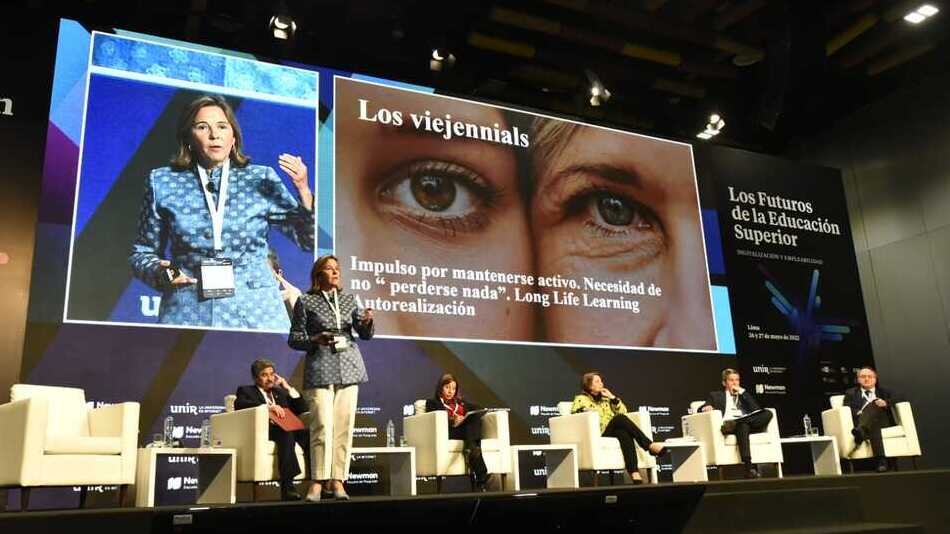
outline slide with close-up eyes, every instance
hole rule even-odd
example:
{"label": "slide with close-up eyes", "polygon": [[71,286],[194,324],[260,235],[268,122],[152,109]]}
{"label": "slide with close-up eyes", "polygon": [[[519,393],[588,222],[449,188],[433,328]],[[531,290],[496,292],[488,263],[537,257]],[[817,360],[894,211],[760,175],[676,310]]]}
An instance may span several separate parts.
{"label": "slide with close-up eyes", "polygon": [[400,337],[713,351],[717,348],[693,155],[689,145],[501,107],[341,77],[335,77],[335,245],[348,289],[361,297],[364,306],[378,310],[377,335]]}

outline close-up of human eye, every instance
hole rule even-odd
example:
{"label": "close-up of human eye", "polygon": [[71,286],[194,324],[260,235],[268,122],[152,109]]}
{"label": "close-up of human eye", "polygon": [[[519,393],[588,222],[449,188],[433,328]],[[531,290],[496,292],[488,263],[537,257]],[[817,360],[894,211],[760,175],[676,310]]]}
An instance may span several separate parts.
{"label": "close-up of human eye", "polygon": [[491,221],[491,215],[501,191],[469,167],[452,162],[435,160],[423,160],[409,163],[397,168],[384,182],[378,193],[380,207],[389,212],[404,224],[413,225],[416,230],[423,232],[439,232],[442,236],[451,237],[459,234],[476,232],[485,228]]}
{"label": "close-up of human eye", "polygon": [[652,258],[661,253],[666,245],[666,236],[659,218],[653,209],[617,188],[590,183],[585,187],[575,190],[566,200],[563,207],[563,224],[573,231],[582,233],[588,245],[587,254],[595,256],[625,254],[635,254],[642,259]]}

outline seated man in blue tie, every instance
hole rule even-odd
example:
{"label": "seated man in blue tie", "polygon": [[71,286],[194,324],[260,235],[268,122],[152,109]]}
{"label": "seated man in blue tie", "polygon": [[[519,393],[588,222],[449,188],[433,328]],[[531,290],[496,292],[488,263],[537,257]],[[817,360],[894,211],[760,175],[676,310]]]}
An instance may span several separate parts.
{"label": "seated man in blue tie", "polygon": [[764,431],[772,419],[772,412],[761,409],[754,396],[740,385],[740,376],[737,370],[727,368],[722,371],[722,383],[723,389],[710,392],[705,403],[699,410],[703,411],[720,410],[724,419],[721,430],[723,434],[735,434],[740,456],[746,471],[746,478],[758,478],[760,475],[751,458],[750,434]]}
{"label": "seated man in blue tie", "polygon": [[303,397],[282,377],[276,373],[274,363],[266,359],[258,359],[251,364],[251,372],[256,384],[241,386],[237,389],[234,409],[238,410],[267,404],[270,412],[269,439],[275,442],[282,500],[300,500],[301,496],[294,488],[293,480],[301,472],[295,452],[295,444],[299,444],[305,454],[305,465],[309,467],[309,432],[307,428],[288,432],[274,422],[274,418],[281,419],[287,416],[287,410],[299,415],[307,412],[307,404]]}
{"label": "seated man in blue tie", "polygon": [[855,446],[850,455],[866,440],[869,440],[872,451],[877,461],[876,471],[885,472],[889,469],[884,454],[883,441],[881,429],[895,424],[890,410],[892,405],[898,401],[894,393],[877,385],[877,374],[875,369],[869,366],[864,366],[858,370],[856,377],[859,386],[845,390],[844,405],[851,408],[854,425],[852,432],[855,439]]}

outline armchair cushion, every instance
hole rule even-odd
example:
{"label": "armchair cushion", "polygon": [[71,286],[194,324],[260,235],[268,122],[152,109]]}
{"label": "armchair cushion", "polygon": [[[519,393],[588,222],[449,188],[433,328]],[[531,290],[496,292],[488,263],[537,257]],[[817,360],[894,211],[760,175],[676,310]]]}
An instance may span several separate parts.
{"label": "armchair cushion", "polygon": [[44,453],[45,454],[82,454],[105,455],[118,455],[122,453],[122,448],[121,439],[117,437],[95,437],[73,436],[54,436],[47,438]]}
{"label": "armchair cushion", "polygon": [[[759,433],[753,433],[749,435],[749,439],[750,445],[755,444],[767,444],[772,443],[772,435],[766,432]],[[733,433],[728,435],[724,436],[724,444],[728,446],[737,446],[737,438]]]}

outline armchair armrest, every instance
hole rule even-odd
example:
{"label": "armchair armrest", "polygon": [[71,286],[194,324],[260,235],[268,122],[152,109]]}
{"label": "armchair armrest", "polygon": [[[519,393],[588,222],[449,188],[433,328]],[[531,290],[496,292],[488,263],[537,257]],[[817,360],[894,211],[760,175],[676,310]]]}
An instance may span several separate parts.
{"label": "armchair armrest", "polygon": [[408,444],[416,449],[417,473],[437,473],[437,467],[446,461],[448,453],[448,413],[442,410],[438,410],[417,415],[404,417],[403,426]]}
{"label": "armchair armrest", "polygon": [[231,412],[224,412],[212,415],[210,419],[213,439],[220,440],[223,447],[236,449],[238,479],[243,480],[263,480],[267,478],[264,470],[268,467],[263,457],[269,438],[269,421],[267,405],[261,405]]}
{"label": "armchair armrest", "polygon": [[649,412],[644,409],[643,411],[629,412],[626,414],[629,419],[653,442],[653,434],[651,417]]}
{"label": "armchair armrest", "polygon": [[894,407],[894,413],[897,424],[903,427],[908,444],[908,447],[912,455],[919,455],[921,454],[915,421],[910,403],[905,401],[896,403]]}
{"label": "armchair armrest", "polygon": [[829,435],[835,437],[839,451],[839,455],[843,458],[854,448],[854,438],[851,432],[853,426],[853,422],[851,408],[847,406],[841,406],[843,407],[827,409],[822,412],[822,424],[825,435]]}
{"label": "armchair armrest", "polygon": [[694,414],[682,416],[681,421],[684,436],[689,436],[704,444],[708,462],[714,463],[717,456],[716,452],[725,446],[725,442],[724,437],[721,431],[722,423],[722,412],[718,410],[705,411]]}
{"label": "armchair armrest", "polygon": [[45,446],[48,415],[48,400],[41,397],[31,397],[0,406],[0,485],[31,485],[32,479],[38,479],[40,464]]}
{"label": "armchair armrest", "polygon": [[510,439],[508,417],[508,412],[504,411],[493,411],[485,414],[482,419],[482,439],[497,439],[499,444],[500,452],[500,468],[502,472],[510,472],[511,468]]}
{"label": "armchair armrest", "polygon": [[89,410],[88,419],[90,436],[99,437],[119,437],[121,444],[122,468],[121,479],[123,483],[130,484],[134,483],[137,455],[140,405],[136,402],[126,402]]}
{"label": "armchair armrest", "polygon": [[593,465],[593,453],[596,439],[600,437],[599,416],[596,412],[583,412],[574,414],[558,416],[549,418],[550,440],[551,444],[573,444],[577,445],[578,465],[585,466]]}
{"label": "armchair armrest", "polygon": [[771,438],[771,443],[777,443],[781,440],[778,421],[777,412],[774,408],[765,408],[772,413],[772,417],[765,431],[765,433],[769,434]]}

